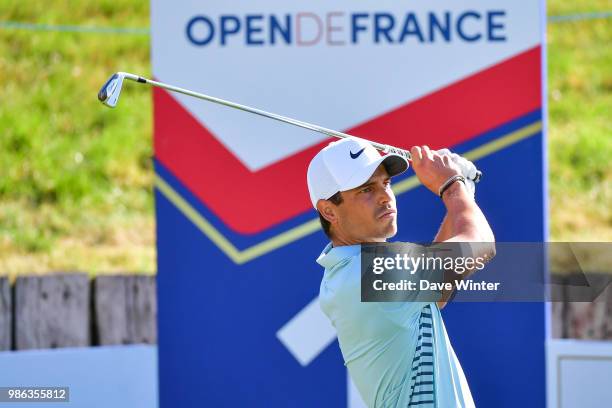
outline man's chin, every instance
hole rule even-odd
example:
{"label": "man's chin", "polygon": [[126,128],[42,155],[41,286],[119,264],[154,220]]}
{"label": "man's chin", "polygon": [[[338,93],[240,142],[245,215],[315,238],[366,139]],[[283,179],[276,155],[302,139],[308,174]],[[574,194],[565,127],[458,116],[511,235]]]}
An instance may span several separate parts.
{"label": "man's chin", "polygon": [[394,219],[393,221],[382,230],[380,236],[385,239],[391,238],[397,234],[397,225]]}
{"label": "man's chin", "polygon": [[385,242],[389,238],[391,238],[396,235],[397,231],[397,223],[395,219],[390,220],[386,220],[386,222],[382,222],[377,226],[375,231],[371,231],[371,234],[368,234],[369,238],[364,242]]}
{"label": "man's chin", "polygon": [[394,228],[390,231],[388,233],[386,237],[387,239],[390,238],[394,237],[397,233],[397,229],[396,227]]}

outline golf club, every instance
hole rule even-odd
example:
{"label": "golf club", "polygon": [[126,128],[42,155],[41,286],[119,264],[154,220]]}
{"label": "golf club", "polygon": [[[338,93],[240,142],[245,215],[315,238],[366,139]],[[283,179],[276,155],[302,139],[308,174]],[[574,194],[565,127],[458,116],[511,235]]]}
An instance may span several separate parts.
{"label": "golf club", "polygon": [[[160,82],[151,80],[134,74],[123,72],[117,72],[110,77],[100,90],[98,94],[98,99],[104,104],[112,108],[116,106],[121,92],[124,79],[128,79],[140,83],[147,84],[201,99],[222,105],[251,113],[310,130],[340,139],[354,136],[298,120],[283,116],[222,99]],[[392,153],[402,156],[408,160],[411,160],[411,155],[409,151],[392,146],[371,141],[364,139],[374,147],[385,154]],[[478,170],[473,180],[475,183],[479,182],[483,173]]]}

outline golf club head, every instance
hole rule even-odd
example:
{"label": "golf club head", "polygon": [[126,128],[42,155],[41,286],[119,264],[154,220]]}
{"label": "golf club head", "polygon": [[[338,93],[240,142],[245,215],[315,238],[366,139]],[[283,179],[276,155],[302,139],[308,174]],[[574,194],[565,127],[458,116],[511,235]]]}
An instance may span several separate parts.
{"label": "golf club head", "polygon": [[123,81],[125,77],[124,73],[119,72],[112,75],[101,88],[98,94],[98,98],[101,102],[107,106],[112,108],[116,106],[119,97],[121,92]]}

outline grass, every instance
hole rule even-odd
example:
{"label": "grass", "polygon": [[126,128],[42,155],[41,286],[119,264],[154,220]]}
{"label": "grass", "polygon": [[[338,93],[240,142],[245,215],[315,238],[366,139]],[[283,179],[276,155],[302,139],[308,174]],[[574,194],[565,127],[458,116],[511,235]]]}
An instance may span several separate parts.
{"label": "grass", "polygon": [[[612,241],[612,162],[610,158],[612,154],[612,121],[610,113],[612,102],[612,19],[593,20],[550,24],[547,31],[548,38],[549,104],[549,150],[551,239],[561,241]],[[572,2],[554,1],[549,4],[549,15],[609,10],[610,4],[606,1],[594,1]]]}
{"label": "grass", "polygon": [[[121,271],[155,273],[154,225],[151,157],[152,111],[150,91],[145,87],[130,87],[130,102],[113,111],[102,108],[94,98],[100,84],[112,71],[123,70],[150,74],[149,36],[143,35],[109,35],[0,29],[0,266],[0,274],[46,273],[58,270],[84,270],[94,274]],[[611,189],[612,123],[609,112],[612,101],[612,57],[609,45],[612,40],[611,19],[552,24],[548,28],[549,69],[551,238],[555,240],[593,240],[612,241]],[[149,27],[149,0],[95,0],[75,2],[55,1],[0,2],[0,20],[51,24],[114,27]],[[608,10],[608,2],[599,0],[573,2],[549,1],[549,15]]]}
{"label": "grass", "polygon": [[[140,35],[102,35],[82,33],[39,32],[5,29],[0,32],[0,90],[3,99],[0,105],[0,168],[3,174],[0,180],[0,271],[13,274],[46,272],[50,270],[85,270],[95,273],[120,270],[154,272],[155,268],[153,204],[152,196],[151,95],[145,87],[134,87],[130,91],[131,102],[115,112],[104,108],[94,99],[101,82],[112,72],[122,69],[150,74],[149,37]],[[78,2],[78,7],[70,7],[74,2],[1,3],[0,12],[3,20],[52,24],[148,27],[148,2],[131,0]]]}

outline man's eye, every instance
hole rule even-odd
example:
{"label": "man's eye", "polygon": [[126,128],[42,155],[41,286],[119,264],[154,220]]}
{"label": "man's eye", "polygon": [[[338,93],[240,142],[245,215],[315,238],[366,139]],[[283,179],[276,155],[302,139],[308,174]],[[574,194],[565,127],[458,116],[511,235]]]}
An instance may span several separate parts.
{"label": "man's eye", "polygon": [[363,192],[366,193],[370,191],[371,191],[371,187],[367,187],[363,189],[359,192]]}

